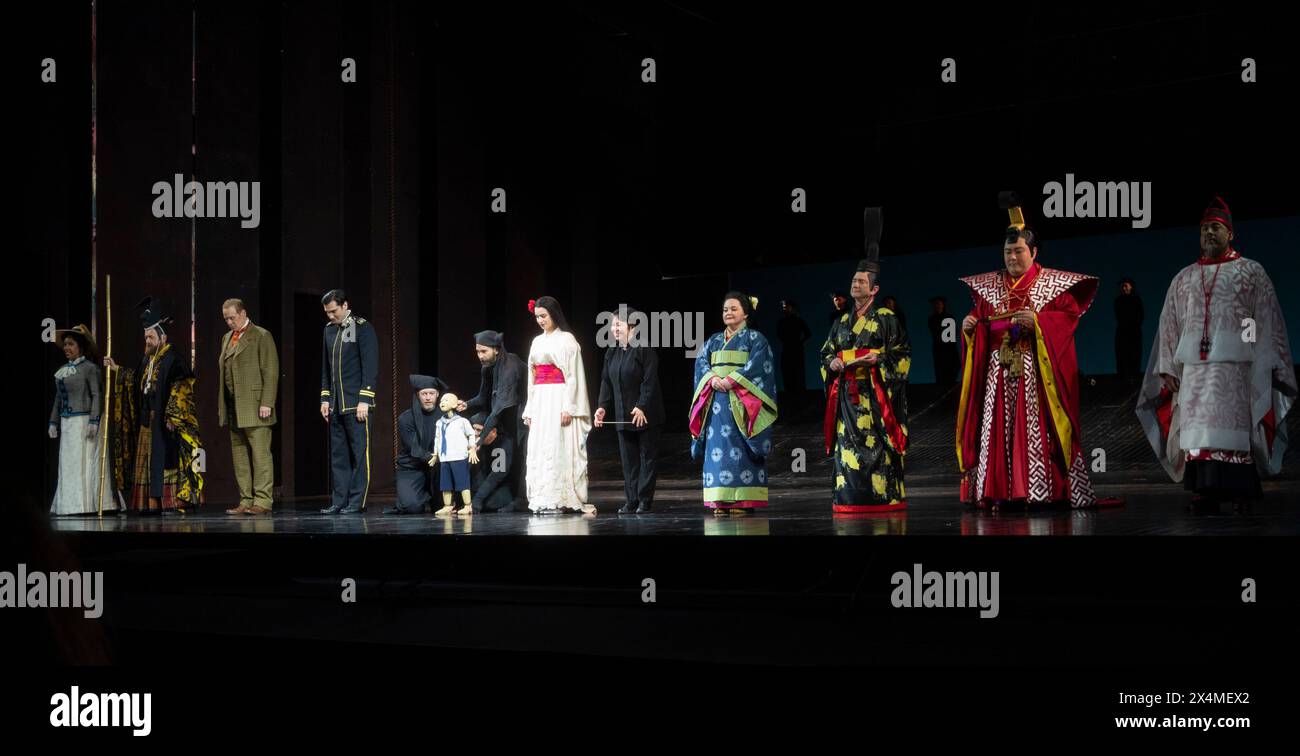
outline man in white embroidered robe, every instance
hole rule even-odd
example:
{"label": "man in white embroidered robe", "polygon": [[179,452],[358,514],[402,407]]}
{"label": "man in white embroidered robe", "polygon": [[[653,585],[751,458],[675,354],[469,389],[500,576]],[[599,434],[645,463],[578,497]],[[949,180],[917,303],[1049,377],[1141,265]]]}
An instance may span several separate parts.
{"label": "man in white embroidered robe", "polygon": [[1231,245],[1234,235],[1230,210],[1217,196],[1203,216],[1200,233],[1201,257],[1178,273],[1169,287],[1136,411],[1149,441],[1169,476],[1194,493],[1193,503],[1212,505],[1227,499],[1239,507],[1261,496],[1260,476],[1279,473],[1287,441],[1285,419],[1298,392],[1286,330],[1272,281],[1259,263],[1241,256]]}

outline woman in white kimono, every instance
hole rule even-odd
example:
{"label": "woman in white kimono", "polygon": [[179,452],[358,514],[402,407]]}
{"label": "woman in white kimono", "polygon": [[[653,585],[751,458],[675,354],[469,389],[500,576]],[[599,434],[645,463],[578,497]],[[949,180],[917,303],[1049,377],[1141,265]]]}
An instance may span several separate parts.
{"label": "woman in white kimono", "polygon": [[529,376],[527,401],[521,417],[529,428],[527,440],[526,486],[530,511],[540,513],[569,512],[595,514],[595,506],[588,503],[588,482],[586,437],[591,427],[591,413],[581,352],[578,343],[571,333],[558,302],[552,297],[544,296],[528,305],[542,331],[533,341],[528,358]]}

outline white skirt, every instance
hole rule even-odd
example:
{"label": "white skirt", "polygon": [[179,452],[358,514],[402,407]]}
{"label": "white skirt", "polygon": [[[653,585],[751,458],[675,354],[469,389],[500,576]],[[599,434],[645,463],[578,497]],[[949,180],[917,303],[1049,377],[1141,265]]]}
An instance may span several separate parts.
{"label": "white skirt", "polygon": [[[87,429],[90,425],[87,415],[60,418],[58,477],[57,486],[50,510],[51,514],[62,515],[94,514],[98,512],[101,431],[97,424],[94,438],[86,438]],[[104,511],[116,510],[111,481],[105,480]]]}
{"label": "white skirt", "polygon": [[567,427],[561,425],[560,411],[564,405],[565,384],[544,384],[535,386],[528,407],[530,422],[527,442],[526,484],[529,509],[535,511],[557,510],[563,508],[582,509],[588,498],[587,455],[585,445],[585,436],[590,427],[590,418],[575,417]]}

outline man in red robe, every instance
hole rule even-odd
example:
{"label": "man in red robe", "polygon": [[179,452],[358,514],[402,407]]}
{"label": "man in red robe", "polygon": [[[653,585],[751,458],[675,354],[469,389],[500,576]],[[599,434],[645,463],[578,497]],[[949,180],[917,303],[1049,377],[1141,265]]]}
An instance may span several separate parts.
{"label": "man in red robe", "polygon": [[1043,267],[1038,263],[1039,243],[1037,233],[1026,225],[1013,197],[1003,194],[1003,204],[1012,214],[1003,249],[1005,269],[959,279],[970,288],[975,307],[963,322],[964,341],[961,392],[956,431],[956,446],[962,478],[961,499],[978,507],[993,507],[1010,502],[1032,505],[1066,501],[1074,508],[1097,504],[1088,474],[1079,430],[1079,390],[1074,335],[1078,321],[1092,303],[1099,281],[1095,277]]}

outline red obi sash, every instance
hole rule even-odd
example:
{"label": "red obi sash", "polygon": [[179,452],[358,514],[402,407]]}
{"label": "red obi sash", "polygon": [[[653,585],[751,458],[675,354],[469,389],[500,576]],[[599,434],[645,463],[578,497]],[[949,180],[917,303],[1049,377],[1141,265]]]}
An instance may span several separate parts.
{"label": "red obi sash", "polygon": [[535,385],[546,384],[563,384],[565,381],[565,377],[562,371],[558,366],[551,364],[538,364],[534,366],[534,377],[533,382]]}
{"label": "red obi sash", "polygon": [[[840,386],[846,384],[851,403],[856,406],[860,403],[857,379],[865,373],[870,376],[873,390],[880,408],[882,421],[897,451],[901,453],[906,449],[907,438],[893,413],[893,409],[886,393],[878,363],[872,366],[860,365],[851,369],[846,367],[832,383],[828,394],[824,418],[824,430],[826,453],[830,454],[834,445]],[[846,363],[863,356],[867,352],[881,353],[878,349],[840,351],[837,356]],[[849,376],[850,370],[855,374]]]}
{"label": "red obi sash", "polygon": [[[752,438],[754,434],[754,426],[762,407],[762,400],[747,390],[737,385],[731,389],[741,401],[745,411],[745,427],[740,429],[746,438]],[[689,427],[692,437],[698,437],[704,432],[705,408],[710,402],[715,393],[711,386],[706,385],[690,411]]]}

